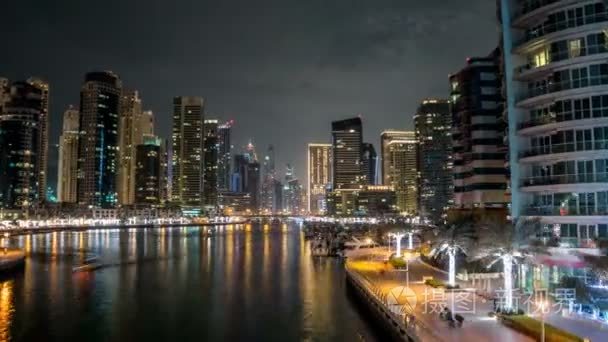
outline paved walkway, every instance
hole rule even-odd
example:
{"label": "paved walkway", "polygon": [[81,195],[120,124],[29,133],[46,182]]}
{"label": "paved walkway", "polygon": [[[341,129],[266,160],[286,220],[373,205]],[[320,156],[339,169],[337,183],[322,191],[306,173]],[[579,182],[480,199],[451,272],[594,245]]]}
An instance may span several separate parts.
{"label": "paved walkway", "polygon": [[[447,292],[440,290],[435,291],[422,283],[422,277],[431,276],[437,279],[447,280],[446,275],[431,268],[416,260],[410,262],[409,277],[409,291],[403,288],[407,281],[407,275],[405,271],[397,271],[386,268],[382,262],[373,260],[357,260],[349,262],[349,266],[367,279],[375,286],[376,290],[384,294],[387,302],[401,307],[406,313],[413,314],[416,320],[426,327],[432,330],[437,340],[446,341],[506,341],[531,341],[533,340],[503,325],[494,318],[490,318],[488,314],[492,309],[492,303],[487,302],[473,293],[461,292]],[[450,305],[454,302],[454,313],[460,312],[465,321],[461,328],[450,327],[448,323],[439,318],[439,312],[444,305]]]}

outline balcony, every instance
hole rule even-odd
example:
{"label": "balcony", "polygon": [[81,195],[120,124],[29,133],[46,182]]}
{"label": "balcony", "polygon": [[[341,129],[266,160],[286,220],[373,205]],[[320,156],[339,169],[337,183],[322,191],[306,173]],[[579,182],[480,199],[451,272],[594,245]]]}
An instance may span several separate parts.
{"label": "balcony", "polygon": [[[549,81],[545,84],[537,87],[530,88],[519,96],[517,100],[519,106],[532,105],[526,100],[570,90],[590,88],[595,87],[595,86],[608,85],[608,75],[601,75],[599,76],[591,76],[589,77],[571,80],[567,80],[558,82]],[[547,100],[552,100],[554,97],[548,97]],[[606,87],[599,87],[604,91]],[[591,92],[591,89],[588,90]]]}
{"label": "balcony", "polygon": [[533,186],[542,186],[549,185],[570,184],[593,183],[604,183],[608,182],[608,173],[590,173],[586,174],[572,174],[560,175],[546,176],[530,177],[522,179],[522,186],[526,187]]}
{"label": "balcony", "polygon": [[536,205],[532,205],[527,207],[523,210],[524,215],[529,216],[608,216],[608,207],[584,206],[574,206],[570,207],[556,206],[546,206],[548,205],[540,206]]}
{"label": "balcony", "polygon": [[588,151],[603,150],[608,150],[608,140],[599,140],[595,141],[589,141],[573,143],[567,143],[539,146],[520,152],[519,158],[524,158],[542,155],[546,155],[563,153],[578,152]]}
{"label": "balcony", "polygon": [[566,112],[561,113],[558,117],[553,111],[543,117],[537,117],[524,122],[518,123],[518,136],[530,136],[539,135],[548,132],[558,131],[560,130],[592,127],[601,126],[608,126],[608,116],[600,116],[603,114],[601,109],[593,109],[589,115],[598,115],[591,117],[585,117],[581,118],[582,113]]}
{"label": "balcony", "polygon": [[571,18],[551,23],[544,23],[538,26],[533,30],[529,30],[525,32],[525,36],[521,39],[513,42],[513,47],[521,47],[522,45],[537,39],[544,37],[549,34],[575,28],[597,23],[603,23],[608,21],[608,12],[603,12],[599,13],[595,13],[575,18]]}
{"label": "balcony", "polygon": [[557,67],[562,67],[577,63],[586,63],[598,60],[603,60],[603,56],[599,56],[599,55],[608,53],[608,45],[604,44],[596,44],[583,47],[576,51],[571,52],[569,51],[554,52],[549,54],[547,60],[546,64],[541,65],[537,65],[530,63],[514,68],[514,77],[518,80],[523,81],[539,77],[544,74],[550,73]]}

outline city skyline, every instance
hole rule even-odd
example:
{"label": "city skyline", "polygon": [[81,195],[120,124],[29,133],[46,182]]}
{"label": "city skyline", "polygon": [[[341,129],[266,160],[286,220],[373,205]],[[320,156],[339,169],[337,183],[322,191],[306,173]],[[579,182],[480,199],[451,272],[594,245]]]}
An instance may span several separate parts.
{"label": "city skyline", "polygon": [[[6,11],[15,14],[7,18],[6,26],[11,28],[7,40],[21,53],[0,55],[0,75],[14,81],[36,76],[49,82],[51,87],[50,116],[49,184],[56,184],[57,153],[62,115],[70,104],[79,107],[78,90],[84,73],[96,70],[111,70],[119,74],[126,88],[138,90],[147,108],[153,111],[157,120],[157,134],[164,138],[170,137],[172,98],[181,95],[206,97],[209,116],[222,122],[234,119],[234,147],[245,146],[250,139],[258,146],[275,145],[277,165],[292,164],[302,178],[306,169],[306,144],[311,141],[330,142],[323,130],[330,122],[361,114],[366,125],[364,140],[378,146],[380,132],[385,129],[412,130],[411,118],[421,97],[444,97],[447,74],[458,68],[468,56],[484,54],[495,46],[498,34],[494,1],[435,1],[423,3],[389,2],[359,2],[357,6],[349,6],[339,1],[329,6],[319,1],[295,3],[276,2],[271,18],[255,29],[263,9],[248,2],[241,2],[220,8],[203,2],[192,7],[176,5],[174,10],[185,19],[166,22],[165,13],[155,6],[142,6],[140,2],[106,2],[104,6],[77,3],[51,4],[40,1],[31,7],[15,2],[5,4]],[[105,14],[109,22],[122,25],[108,25],[103,34],[88,22],[92,13]],[[35,31],[14,21],[21,14],[31,16],[45,29]],[[227,21],[235,23],[238,34],[218,23]],[[300,39],[288,41],[282,31],[297,35]],[[213,30],[191,29],[196,25],[210,25]],[[125,35],[119,27],[129,26],[133,32]],[[204,47],[187,51],[193,42]],[[299,129],[292,133],[287,127],[296,123]],[[236,12],[242,24],[230,19]],[[49,55],[49,61],[41,62],[40,55]],[[278,65],[275,71],[267,72],[270,65]],[[261,125],[255,121],[272,122],[272,125]],[[292,148],[280,144],[293,141]],[[205,17],[195,20],[191,13]],[[311,18],[319,17],[313,26]],[[474,40],[460,37],[475,36]],[[434,22],[445,23],[435,27]],[[76,16],[80,12],[89,14]]]}

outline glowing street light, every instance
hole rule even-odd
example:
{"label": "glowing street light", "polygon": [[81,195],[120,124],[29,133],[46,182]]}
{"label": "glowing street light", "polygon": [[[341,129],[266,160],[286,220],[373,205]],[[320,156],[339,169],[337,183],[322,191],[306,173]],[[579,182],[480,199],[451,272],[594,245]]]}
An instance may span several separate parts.
{"label": "glowing street light", "polygon": [[408,232],[408,248],[409,250],[413,250],[413,232]]}
{"label": "glowing street light", "polygon": [[396,233],[391,233],[390,232],[389,237],[392,237],[396,239],[396,257],[401,257],[401,240],[405,235],[404,233],[400,232]]}

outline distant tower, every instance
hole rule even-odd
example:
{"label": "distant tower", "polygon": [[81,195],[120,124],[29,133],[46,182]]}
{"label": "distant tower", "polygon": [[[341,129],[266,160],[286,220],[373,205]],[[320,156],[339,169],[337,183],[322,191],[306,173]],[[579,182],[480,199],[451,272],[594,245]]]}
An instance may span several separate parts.
{"label": "distant tower", "polygon": [[203,146],[204,104],[204,100],[200,97],[175,97],[173,101],[174,108],[173,117],[172,144],[172,166],[173,176],[172,197],[173,201],[182,205],[200,207],[202,203],[203,181]]}
{"label": "distant tower", "polygon": [[263,179],[261,191],[261,209],[269,212],[273,212],[275,207],[275,182],[276,178],[275,161],[275,156],[274,147],[271,145],[269,145],[266,153],[263,160]]}
{"label": "distant tower", "polygon": [[162,182],[161,177],[161,140],[153,136],[147,136],[142,144],[136,146],[135,197],[135,203],[142,204],[159,205],[161,198],[161,187]]}
{"label": "distant tower", "polygon": [[77,202],[77,181],[78,159],[79,123],[79,111],[71,107],[64,112],[62,133],[60,137],[59,146],[59,152],[57,188],[58,202],[73,203]]}
{"label": "distant tower", "polygon": [[418,154],[417,159],[419,175],[419,188],[418,199],[421,216],[427,216],[435,223],[439,223],[451,204],[453,195],[452,156],[452,137],[451,133],[452,121],[449,101],[440,99],[427,99],[422,101],[414,118],[415,131],[418,144]]}
{"label": "distant tower", "polygon": [[128,205],[135,203],[135,190],[136,146],[143,144],[145,137],[150,137],[154,135],[153,118],[153,113],[150,111],[142,111],[142,102],[137,91],[124,91],[121,98],[120,109],[119,140],[120,164],[118,178],[118,188],[119,204]]}
{"label": "distant tower", "polygon": [[119,165],[118,142],[119,109],[122,83],[117,75],[109,71],[102,72],[91,72],[86,74],[84,83],[81,89],[80,122],[80,130],[81,134],[79,142],[78,165],[78,183],[77,187],[78,201],[81,205],[90,205],[98,207],[113,207],[118,203],[117,192],[117,174]]}
{"label": "distant tower", "polygon": [[36,173],[38,174],[38,185],[37,189],[39,202],[43,202],[46,200],[47,182],[48,155],[49,143],[48,135],[49,125],[49,84],[41,79],[32,77],[27,80],[29,84],[39,89],[41,93],[39,124],[38,136],[37,140],[38,160]]}
{"label": "distant tower", "polygon": [[376,173],[377,155],[373,144],[369,143],[363,143],[362,148],[362,173],[364,178],[363,180],[365,184],[374,185],[376,182]]}
{"label": "distant tower", "polygon": [[361,170],[362,158],[362,125],[361,118],[354,118],[332,122],[332,141],[334,157],[333,162],[333,185],[335,189],[358,187],[362,182],[362,174]]}
{"label": "distant tower", "polygon": [[218,188],[221,190],[228,190],[230,187],[230,180],[232,172],[232,155],[231,132],[234,121],[232,120],[218,126]]}
{"label": "distant tower", "polygon": [[203,198],[205,206],[211,206],[215,207],[217,205],[218,193],[218,168],[219,152],[218,129],[218,120],[204,120],[204,169]]}
{"label": "distant tower", "polygon": [[414,131],[387,131],[382,133],[381,138],[383,148],[382,152],[383,158],[383,171],[384,185],[393,186],[396,192],[397,198],[397,205],[400,211],[413,215],[418,213],[418,186],[417,179],[418,175],[417,166],[417,143]]}
{"label": "distant tower", "polygon": [[332,166],[332,144],[320,144],[312,143],[308,145],[308,176],[307,189],[308,193],[307,206],[307,212],[314,214],[322,214],[326,212],[326,191],[331,188]]}
{"label": "distant tower", "polygon": [[10,98],[4,107],[4,112],[0,114],[0,207],[12,209],[26,209],[38,203],[39,199],[38,195],[40,174],[38,165],[39,133],[42,103],[43,95],[41,89],[26,82],[14,82],[10,89]]}

